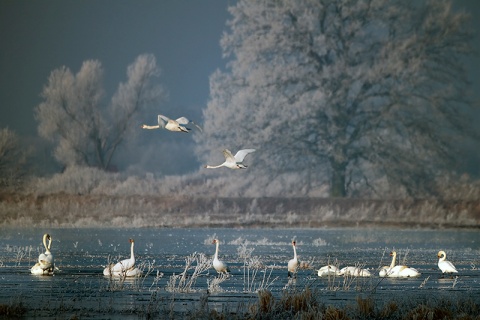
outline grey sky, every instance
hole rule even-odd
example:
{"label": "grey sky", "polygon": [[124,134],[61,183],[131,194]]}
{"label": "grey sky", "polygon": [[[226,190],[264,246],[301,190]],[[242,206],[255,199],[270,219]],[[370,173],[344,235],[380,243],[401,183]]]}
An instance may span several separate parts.
{"label": "grey sky", "polygon": [[0,0],[0,127],[8,127],[21,135],[36,135],[36,124],[32,109],[42,101],[39,95],[51,71],[64,65],[76,73],[84,60],[99,59],[105,70],[105,82],[109,98],[118,84],[126,79],[126,69],[140,53],[153,53],[162,71],[160,80],[169,92],[169,99],[165,106],[193,112],[199,115],[208,98],[209,88],[208,76],[217,68],[223,65],[219,43],[228,15],[227,8],[233,1],[215,0],[189,1],[185,0],[139,1],[111,0],[99,1],[84,0],[80,1],[61,0],[37,1],[12,1]]}

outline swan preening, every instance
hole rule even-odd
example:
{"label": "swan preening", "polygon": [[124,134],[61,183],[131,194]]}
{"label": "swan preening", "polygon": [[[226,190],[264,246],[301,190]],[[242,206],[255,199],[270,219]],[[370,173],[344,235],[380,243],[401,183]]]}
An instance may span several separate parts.
{"label": "swan preening", "polygon": [[437,257],[439,258],[438,262],[438,266],[439,268],[442,272],[442,274],[449,273],[458,273],[457,269],[455,267],[450,261],[446,260],[446,253],[442,250],[438,252]]}
{"label": "swan preening", "polygon": [[219,165],[214,166],[208,165],[205,166],[205,168],[215,168],[226,167],[232,169],[245,169],[248,167],[242,163],[245,157],[250,153],[255,152],[255,149],[244,149],[240,150],[233,156],[230,150],[224,148],[223,153],[226,161]]}
{"label": "swan preening", "polygon": [[[30,270],[32,274],[41,275],[48,275],[53,274],[54,268],[54,260],[53,256],[50,251],[51,248],[52,238],[49,234],[45,233],[43,237],[43,244],[45,248],[45,253],[41,253],[38,258],[38,261]],[[48,245],[46,244],[48,239]]]}
{"label": "swan preening", "polygon": [[323,277],[334,276],[340,275],[340,269],[337,267],[333,265],[326,265],[317,270],[317,273],[319,277]]}
{"label": "swan preening", "polygon": [[370,277],[371,275],[371,273],[366,269],[361,268],[358,266],[348,266],[343,268],[339,271],[339,273],[340,275],[357,277]]}
{"label": "swan preening", "polygon": [[218,239],[214,239],[212,243],[212,244],[216,244],[216,250],[214,255],[213,264],[214,269],[219,273],[226,273],[230,272],[230,270],[226,263],[218,259],[219,245],[219,241]]}
{"label": "swan preening", "polygon": [[390,265],[391,266],[385,266],[380,269],[379,274],[380,277],[403,278],[412,277],[416,277],[421,275],[419,271],[414,268],[408,267],[403,265],[399,265],[395,266],[396,257],[396,253],[397,252],[393,251],[389,255],[392,256],[392,261]]}
{"label": "swan preening", "polygon": [[289,260],[287,267],[288,271],[288,277],[291,277],[296,276],[297,268],[298,270],[299,262],[297,257],[296,248],[296,242],[294,239],[291,244],[292,244],[294,255],[293,259]]}
{"label": "swan preening", "polygon": [[158,115],[158,124],[156,125],[149,125],[143,124],[140,128],[147,129],[165,129],[170,131],[179,132],[184,132],[188,133],[191,129],[184,126],[190,123],[194,125],[201,131],[202,131],[202,129],[192,121],[191,121],[185,117],[181,117],[175,120],[169,118],[163,115]]}
{"label": "swan preening", "polygon": [[108,266],[102,271],[105,276],[124,277],[132,277],[139,276],[143,273],[141,270],[135,267],[134,246],[134,239],[129,239],[131,246],[131,256],[129,259],[125,259],[121,261],[116,264],[112,264]]}

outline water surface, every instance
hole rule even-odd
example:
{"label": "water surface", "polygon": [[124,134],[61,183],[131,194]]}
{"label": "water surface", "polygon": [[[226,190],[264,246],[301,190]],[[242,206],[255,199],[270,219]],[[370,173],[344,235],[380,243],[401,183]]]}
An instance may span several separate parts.
{"label": "water surface", "polygon": [[[308,285],[326,302],[340,305],[352,302],[359,295],[381,300],[398,296],[412,299],[436,296],[466,295],[480,302],[480,239],[478,231],[465,230],[311,229],[63,229],[2,229],[0,235],[0,304],[12,304],[20,302],[29,308],[29,315],[39,318],[57,315],[59,308],[67,314],[86,314],[94,318],[117,317],[134,318],[143,317],[152,311],[184,310],[195,309],[206,300],[209,306],[221,311],[226,305],[256,302],[255,289],[266,287],[278,298],[285,290],[301,290]],[[220,258],[230,265],[231,275],[212,290],[207,287],[218,277],[213,268],[201,274],[191,286],[190,292],[172,292],[169,280],[184,271],[186,257],[195,253],[204,253],[210,260],[216,248],[211,242],[213,238],[220,238]],[[107,263],[130,257],[129,237],[134,239],[137,265],[144,270],[145,276],[135,280],[115,281],[103,276],[102,272]],[[344,266],[361,265],[375,275],[370,278],[317,278],[316,269],[329,263]],[[54,276],[33,276],[28,269],[34,265],[40,252],[44,251],[42,240],[43,233],[50,233],[53,239],[51,250],[55,258],[56,269]],[[422,273],[421,277],[409,279],[383,279],[378,277],[378,267],[390,264],[389,252],[393,250],[397,251],[397,262],[416,268]],[[293,256],[291,242],[294,238],[297,242],[297,250],[300,260],[306,263],[306,268],[299,270],[296,280],[288,281],[286,264]],[[447,259],[453,262],[459,271],[458,277],[442,277],[437,265],[437,253],[440,249],[447,252]],[[254,266],[247,268],[244,264],[253,262]],[[193,266],[186,274],[193,274]]]}

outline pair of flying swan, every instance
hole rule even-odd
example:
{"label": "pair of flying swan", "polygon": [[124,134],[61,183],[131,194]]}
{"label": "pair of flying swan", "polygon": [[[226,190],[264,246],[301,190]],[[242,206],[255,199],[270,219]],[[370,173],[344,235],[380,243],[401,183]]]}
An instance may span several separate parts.
{"label": "pair of flying swan", "polygon": [[[190,123],[194,125],[201,131],[203,130],[192,121],[191,121],[185,117],[181,117],[175,120],[169,118],[163,115],[158,115],[158,125],[149,125],[143,124],[141,127],[144,129],[165,129],[170,131],[179,132],[184,132],[188,133],[191,129],[185,126]],[[248,167],[242,163],[246,155],[255,151],[255,149],[245,149],[239,150],[234,156],[229,149],[224,149],[223,152],[225,158],[225,162],[216,166],[206,165],[205,168],[215,168],[226,167],[232,169],[245,169]]]}

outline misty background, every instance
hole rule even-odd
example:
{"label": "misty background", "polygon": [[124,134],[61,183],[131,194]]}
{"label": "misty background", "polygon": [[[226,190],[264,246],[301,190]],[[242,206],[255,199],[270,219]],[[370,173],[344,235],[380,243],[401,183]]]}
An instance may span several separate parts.
{"label": "misty background", "polygon": [[[158,80],[168,93],[168,98],[143,120],[147,124],[155,124],[158,112],[174,118],[185,116],[201,123],[202,110],[205,106],[209,95],[209,75],[224,64],[219,42],[228,17],[227,7],[235,2],[220,0],[194,1],[175,0],[157,1],[62,1],[17,2],[1,0],[0,5],[0,39],[2,46],[0,53],[0,128],[7,127],[37,147],[44,146],[37,163],[41,170],[50,170],[55,161],[46,143],[38,138],[37,130],[38,124],[34,118],[34,109],[41,101],[40,94],[52,70],[64,66],[77,73],[84,60],[94,59],[101,61],[105,72],[104,84],[107,96],[111,96],[120,82],[125,80],[127,67],[139,54],[148,53],[154,54],[161,72]],[[142,152],[126,152],[122,157],[134,157],[147,166],[146,171],[155,171],[155,165],[161,173],[180,174],[197,170],[199,165],[193,152],[189,152],[193,143],[190,135],[176,135],[158,130],[154,132],[143,132],[138,122],[138,130],[145,148]],[[164,159],[148,159],[150,148],[163,148]]]}
{"label": "misty background", "polygon": [[[37,132],[38,124],[34,118],[34,108],[42,102],[40,95],[52,70],[65,66],[76,73],[86,60],[93,59],[100,61],[105,71],[104,82],[107,98],[113,95],[119,83],[126,80],[126,68],[140,55],[146,53],[153,54],[161,71],[158,82],[168,94],[167,98],[141,116],[143,120],[135,124],[138,136],[135,144],[128,145],[117,154],[114,163],[120,170],[139,174],[150,172],[161,175],[181,175],[195,172],[203,166],[194,153],[195,142],[192,134],[177,134],[162,130],[149,131],[140,129],[141,124],[155,124],[158,113],[174,118],[185,116],[201,125],[203,113],[211,95],[209,79],[216,69],[224,70],[228,62],[222,55],[220,41],[230,15],[226,8],[235,5],[236,1],[213,0],[201,1],[72,1],[18,2],[1,0],[0,5],[0,39],[2,46],[0,53],[0,128],[8,127],[20,136],[26,145],[35,146],[35,157],[36,174],[46,174],[59,172],[63,169],[53,158],[51,145],[39,137]],[[477,55],[465,59],[475,99],[480,101],[480,79],[479,40],[478,35],[473,42]],[[461,169],[473,177],[480,176],[480,150],[478,143],[470,142],[463,147],[468,151]],[[478,1],[454,0],[456,10],[464,10],[472,15],[471,23],[474,30],[480,30],[480,5]],[[221,149],[217,149],[218,157],[214,161],[222,162]],[[480,111],[471,116],[480,121]],[[250,147],[239,142],[236,147]]]}

